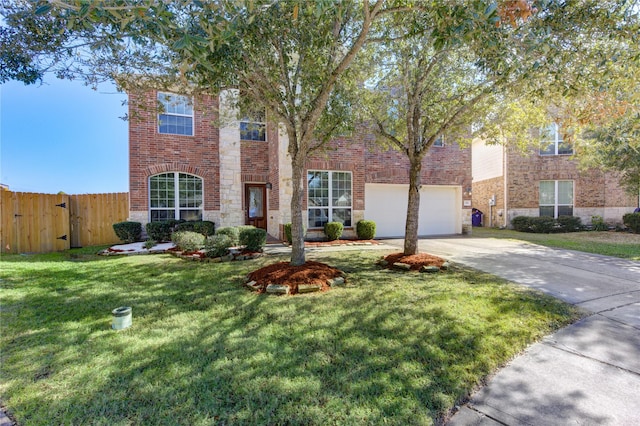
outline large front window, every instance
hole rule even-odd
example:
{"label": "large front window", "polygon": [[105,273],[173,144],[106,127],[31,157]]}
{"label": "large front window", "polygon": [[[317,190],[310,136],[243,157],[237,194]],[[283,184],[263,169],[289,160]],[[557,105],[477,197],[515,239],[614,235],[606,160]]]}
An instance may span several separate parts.
{"label": "large front window", "polygon": [[541,130],[541,136],[540,155],[544,156],[565,155],[573,155],[573,150],[572,145],[568,142],[564,141],[558,125],[554,123],[548,127]]}
{"label": "large front window", "polygon": [[193,175],[182,173],[165,173],[157,175],[151,176],[149,180],[150,210],[150,221],[159,221],[171,219],[182,219],[188,221],[202,220],[202,208],[203,202],[202,179]]}
{"label": "large front window", "polygon": [[308,197],[308,228],[322,228],[328,222],[341,222],[344,226],[348,227],[352,226],[352,177],[351,172],[323,171],[308,171],[307,179]]}
{"label": "large front window", "polygon": [[573,216],[573,206],[574,194],[573,181],[540,181],[539,188],[539,215],[556,218],[560,216]]}
{"label": "large front window", "polygon": [[171,134],[193,136],[193,111],[192,100],[186,96],[172,94],[159,92],[157,96],[161,108],[161,112],[158,116],[158,132],[162,134]]}

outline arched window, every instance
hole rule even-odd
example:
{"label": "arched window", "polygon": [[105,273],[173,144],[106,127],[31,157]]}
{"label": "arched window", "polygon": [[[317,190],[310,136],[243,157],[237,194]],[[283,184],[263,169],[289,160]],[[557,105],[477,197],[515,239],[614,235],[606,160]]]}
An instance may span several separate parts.
{"label": "arched window", "polygon": [[150,221],[160,221],[170,219],[183,219],[189,221],[202,220],[203,192],[203,183],[201,178],[190,174],[169,172],[152,176],[149,179],[149,191]]}

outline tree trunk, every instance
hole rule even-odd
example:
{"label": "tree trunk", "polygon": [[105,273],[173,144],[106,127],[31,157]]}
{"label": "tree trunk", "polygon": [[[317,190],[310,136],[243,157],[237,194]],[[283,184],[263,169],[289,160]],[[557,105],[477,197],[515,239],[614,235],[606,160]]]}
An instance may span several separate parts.
{"label": "tree trunk", "polygon": [[304,171],[304,165],[305,161],[298,157],[302,157],[299,152],[296,158],[292,158],[292,186],[291,211],[291,219],[292,227],[291,231],[292,237],[292,242],[291,265],[298,266],[305,264],[304,231],[302,209],[303,203],[304,187],[302,181],[302,175]]}
{"label": "tree trunk", "polygon": [[421,175],[422,162],[420,158],[410,158],[410,164],[409,189],[407,211],[405,231],[404,255],[412,255],[417,253],[418,249],[419,208],[420,206],[420,192],[421,182],[420,173]]}

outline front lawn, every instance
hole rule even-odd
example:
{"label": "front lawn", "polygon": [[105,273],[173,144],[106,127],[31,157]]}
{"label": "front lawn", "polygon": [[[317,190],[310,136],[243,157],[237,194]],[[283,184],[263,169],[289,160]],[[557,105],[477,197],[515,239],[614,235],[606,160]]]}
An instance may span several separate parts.
{"label": "front lawn", "polygon": [[[0,398],[21,425],[70,424],[139,425],[145,424],[190,425],[231,424],[430,424],[437,421],[489,374],[535,340],[576,319],[579,313],[561,302],[477,271],[455,270],[438,274],[402,273],[378,268],[374,263],[382,251],[355,251],[309,254],[309,258],[331,264],[347,272],[349,287],[318,293],[286,297],[258,295],[241,286],[245,275],[258,267],[285,258],[270,256],[259,260],[216,264],[187,261],[164,255],[97,257],[85,249],[45,255],[6,255],[0,263]],[[133,307],[133,327],[119,331],[110,330],[113,309],[121,306]]]}
{"label": "front lawn", "polygon": [[479,228],[473,228],[472,237],[479,237],[504,238],[526,241],[545,246],[586,252],[634,260],[640,260],[640,234],[634,234],[626,232],[600,231],[590,231],[567,233],[539,234],[522,232],[511,230],[491,228]]}

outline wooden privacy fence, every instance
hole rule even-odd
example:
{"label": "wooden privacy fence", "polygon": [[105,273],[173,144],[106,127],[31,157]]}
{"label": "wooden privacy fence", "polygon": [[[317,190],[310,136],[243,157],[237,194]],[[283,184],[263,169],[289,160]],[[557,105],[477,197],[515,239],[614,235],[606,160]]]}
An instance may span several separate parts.
{"label": "wooden privacy fence", "polygon": [[0,208],[1,218],[0,239],[1,243],[0,252],[4,253],[51,252],[77,247],[106,244],[113,244],[119,241],[112,228],[113,223],[124,221],[128,216],[128,193],[67,195],[63,194],[43,194],[0,191]]}

